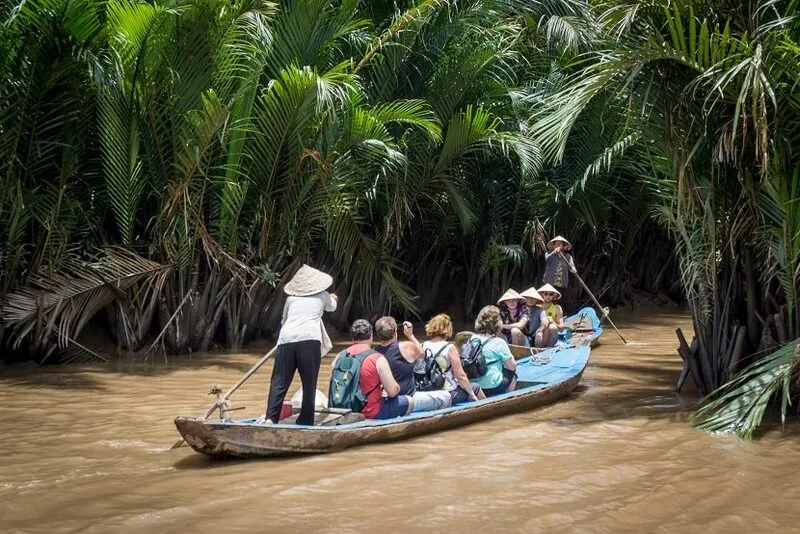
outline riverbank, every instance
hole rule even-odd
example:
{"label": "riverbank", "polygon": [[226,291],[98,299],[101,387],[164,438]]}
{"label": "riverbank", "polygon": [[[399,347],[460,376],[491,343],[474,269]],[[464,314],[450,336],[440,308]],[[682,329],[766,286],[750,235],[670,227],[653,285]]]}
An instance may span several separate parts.
{"label": "riverbank", "polygon": [[[182,355],[168,355],[158,346],[152,351],[149,346],[138,352],[119,351],[114,342],[102,325],[92,321],[83,331],[77,342],[110,362],[118,361],[133,363],[139,362],[143,363],[172,360],[177,361],[189,360],[193,358],[192,354]],[[664,295],[647,295],[641,294],[623,306],[611,309],[611,316],[616,324],[618,314],[624,321],[627,317],[655,315],[666,313],[681,313],[680,307]],[[268,351],[274,344],[274,338],[259,338],[247,344],[247,346],[237,350],[227,350],[214,343],[210,352],[223,354],[230,353]],[[472,330],[474,325],[469,321],[459,317],[455,311],[451,310],[449,312],[454,322],[455,331]],[[349,333],[345,330],[340,331],[328,324],[328,331],[332,340],[340,342],[349,342]],[[588,303],[581,301],[565,307],[565,315],[573,313]],[[422,339],[424,335],[424,321],[414,321],[416,335]],[[1,359],[6,356],[0,357],[0,363],[19,365],[36,365],[30,361],[17,361]],[[99,364],[104,363],[87,355],[85,363],[93,362]],[[609,328],[609,333],[614,335],[613,330]],[[398,321],[405,319],[399,317]]]}

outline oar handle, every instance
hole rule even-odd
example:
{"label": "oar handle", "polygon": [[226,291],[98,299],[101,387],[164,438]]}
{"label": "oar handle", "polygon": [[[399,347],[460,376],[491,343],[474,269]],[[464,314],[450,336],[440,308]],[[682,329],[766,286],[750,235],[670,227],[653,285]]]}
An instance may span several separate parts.
{"label": "oar handle", "polygon": [[[244,384],[254,373],[270,359],[274,356],[277,350],[278,346],[276,345],[265,355],[244,375],[240,379],[237,383],[228,390],[222,398],[222,400],[226,400]],[[219,401],[207,410],[203,418],[203,421],[207,420],[219,406]],[[170,448],[174,449],[180,447],[185,441],[181,438]]]}
{"label": "oar handle", "polygon": [[[624,343],[626,344],[628,343],[613,322],[610,317],[605,311],[605,310],[577,272],[578,271],[573,271],[573,274],[598,308],[600,311],[609,322]],[[566,262],[567,260],[559,250],[558,252],[559,256]]]}
{"label": "oar handle", "polygon": [[260,360],[233,386],[225,393],[223,399],[226,400],[244,384],[254,373],[270,359],[274,356],[277,351],[278,346],[276,345]]}

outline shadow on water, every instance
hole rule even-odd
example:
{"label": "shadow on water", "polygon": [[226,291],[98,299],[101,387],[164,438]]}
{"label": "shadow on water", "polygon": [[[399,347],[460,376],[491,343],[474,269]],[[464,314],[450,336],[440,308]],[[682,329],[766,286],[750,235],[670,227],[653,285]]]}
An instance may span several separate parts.
{"label": "shadow on water", "polygon": [[[96,377],[89,373],[72,368],[63,367],[63,371],[51,368],[26,369],[22,372],[16,372],[7,376],[0,376],[0,387],[13,388],[48,388],[104,391],[108,390],[106,376]],[[106,372],[102,370],[103,376]]]}
{"label": "shadow on water", "polygon": [[670,368],[636,365],[637,364],[603,363],[592,363],[593,367],[606,371],[614,372],[626,375],[626,380],[631,381],[631,379],[646,381],[654,386],[658,385],[674,387],[678,377],[675,370]]}
{"label": "shadow on water", "polygon": [[689,377],[681,395],[674,391],[680,371],[680,365],[677,359],[673,365],[665,366],[662,358],[644,354],[626,361],[606,359],[602,354],[592,359],[580,386],[575,390],[576,402],[580,407],[576,416],[568,418],[567,422],[556,419],[558,425],[603,423],[631,418],[680,420],[688,422],[701,400]]}
{"label": "shadow on water", "polygon": [[221,372],[232,371],[242,374],[246,373],[264,354],[247,352],[225,353],[218,352],[201,355],[177,357],[170,358],[168,362],[113,361],[103,364],[88,364],[46,365],[39,367],[28,363],[0,366],[0,386],[12,387],[43,387],[66,388],[103,391],[108,389],[108,373],[117,373],[128,376],[154,377],[165,376],[178,372],[220,369]]}
{"label": "shadow on water", "polygon": [[[298,459],[310,457],[306,454],[288,454],[283,456],[273,457],[265,457],[243,458],[232,457],[226,458],[212,457],[200,453],[196,453],[185,457],[175,462],[172,466],[177,470],[200,470],[226,468],[228,467],[268,463],[275,464],[290,463]],[[183,446],[188,448],[188,444]]]}

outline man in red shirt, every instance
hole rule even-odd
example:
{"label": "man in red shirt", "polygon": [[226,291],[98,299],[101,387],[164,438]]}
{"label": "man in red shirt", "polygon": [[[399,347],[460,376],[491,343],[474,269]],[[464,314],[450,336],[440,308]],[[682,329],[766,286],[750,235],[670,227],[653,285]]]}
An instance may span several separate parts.
{"label": "man in red shirt", "polygon": [[[412,396],[400,395],[400,386],[394,377],[388,362],[384,356],[376,351],[364,358],[360,369],[359,386],[367,400],[361,412],[367,419],[389,419],[411,413],[414,407],[414,402]],[[354,357],[371,349],[373,338],[373,332],[372,325],[364,319],[357,319],[351,326],[350,332],[353,344],[346,349],[346,356],[338,356],[331,366],[332,372],[336,367],[336,363],[339,357]]]}

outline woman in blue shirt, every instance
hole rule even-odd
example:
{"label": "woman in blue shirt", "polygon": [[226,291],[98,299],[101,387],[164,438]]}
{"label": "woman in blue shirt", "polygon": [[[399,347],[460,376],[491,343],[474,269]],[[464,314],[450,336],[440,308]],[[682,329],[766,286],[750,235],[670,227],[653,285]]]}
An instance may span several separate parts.
{"label": "woman in blue shirt", "polygon": [[475,321],[475,334],[470,338],[470,342],[480,342],[482,346],[482,352],[487,365],[487,372],[480,377],[471,379],[472,382],[480,386],[487,397],[515,390],[516,384],[516,362],[502,333],[502,321],[499,308],[491,305],[481,309]]}

